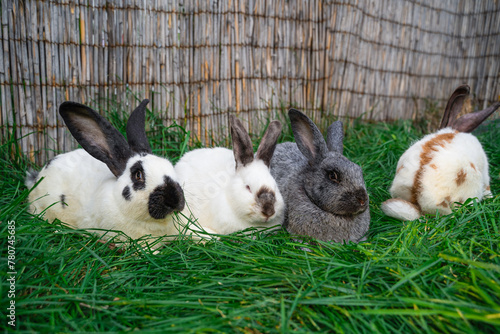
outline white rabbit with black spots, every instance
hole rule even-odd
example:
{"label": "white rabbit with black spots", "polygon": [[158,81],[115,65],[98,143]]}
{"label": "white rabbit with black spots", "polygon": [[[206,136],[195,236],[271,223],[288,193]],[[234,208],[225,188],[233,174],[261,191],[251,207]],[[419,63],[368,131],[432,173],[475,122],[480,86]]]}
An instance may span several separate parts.
{"label": "white rabbit with black spots", "polygon": [[135,240],[146,235],[161,236],[174,232],[172,213],[183,209],[185,204],[183,192],[179,184],[172,163],[166,159],[153,155],[145,133],[145,110],[148,100],[144,100],[129,118],[126,130],[128,140],[104,118],[87,106],[72,102],[65,102],[60,105],[59,112],[72,134],[83,148],[57,156],[47,163],[39,173],[29,173],[25,183],[30,189],[36,182],[40,182],[29,194],[30,211],[35,214],[44,213],[46,219],[52,221],[57,218],[75,228],[88,229],[119,230]]}

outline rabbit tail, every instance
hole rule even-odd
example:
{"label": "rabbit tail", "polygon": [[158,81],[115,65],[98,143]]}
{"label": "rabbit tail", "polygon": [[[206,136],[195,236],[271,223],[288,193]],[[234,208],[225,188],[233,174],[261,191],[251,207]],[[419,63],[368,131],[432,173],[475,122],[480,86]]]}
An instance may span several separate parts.
{"label": "rabbit tail", "polygon": [[391,199],[387,200],[381,204],[381,208],[384,213],[388,216],[404,221],[410,221],[418,219],[421,215],[420,211],[417,206],[409,202],[402,199],[397,198],[395,199]]}

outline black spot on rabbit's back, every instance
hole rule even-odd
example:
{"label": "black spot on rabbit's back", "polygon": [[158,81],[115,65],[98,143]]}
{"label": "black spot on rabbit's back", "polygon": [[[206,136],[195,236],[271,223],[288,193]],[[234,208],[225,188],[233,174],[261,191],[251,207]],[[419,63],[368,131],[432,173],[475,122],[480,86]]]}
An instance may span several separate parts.
{"label": "black spot on rabbit's back", "polygon": [[140,160],[135,163],[134,163],[130,169],[130,177],[133,184],[132,186],[135,191],[145,189],[146,185],[146,175],[141,160]]}
{"label": "black spot on rabbit's back", "polygon": [[152,218],[159,219],[163,219],[169,214],[175,211],[182,211],[185,205],[185,201],[183,191],[179,184],[168,176],[164,176],[164,183],[155,188],[149,197],[148,206],[149,213]]}
{"label": "black spot on rabbit's back", "polygon": [[67,205],[67,203],[65,201],[65,196],[66,195],[62,194],[60,196],[60,202],[63,208],[64,209]]}

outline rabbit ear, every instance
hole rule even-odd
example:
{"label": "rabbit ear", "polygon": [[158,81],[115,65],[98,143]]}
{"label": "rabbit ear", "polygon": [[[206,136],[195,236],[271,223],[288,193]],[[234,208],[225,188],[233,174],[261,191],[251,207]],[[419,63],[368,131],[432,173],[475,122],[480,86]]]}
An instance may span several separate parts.
{"label": "rabbit ear", "polygon": [[343,124],[341,121],[337,121],[332,123],[329,127],[327,131],[327,146],[330,152],[331,151],[336,152],[342,154],[343,154],[343,141],[344,135],[343,128]]}
{"label": "rabbit ear", "polygon": [[127,142],[121,133],[115,128],[104,118],[87,106],[73,102],[65,102],[60,105],[59,112],[71,133],[80,145],[93,157],[105,163],[113,174],[117,177],[121,175],[126,166],[127,161],[133,154]]}
{"label": "rabbit ear", "polygon": [[485,120],[497,109],[500,107],[500,102],[497,102],[490,107],[483,110],[467,114],[459,118],[453,123],[452,128],[458,131],[467,133],[471,132],[475,129]]}
{"label": "rabbit ear", "polygon": [[455,89],[455,90],[448,100],[443,116],[439,129],[442,129],[448,127],[452,127],[459,113],[461,112],[463,104],[468,95],[469,95],[470,89],[468,85],[462,85]]}
{"label": "rabbit ear", "polygon": [[240,120],[232,115],[229,116],[230,120],[231,134],[233,145],[233,150],[236,163],[236,169],[237,169],[250,163],[254,160],[253,150],[253,146],[250,137],[247,132],[244,128]]}
{"label": "rabbit ear", "polygon": [[152,151],[147,138],[145,130],[145,122],[146,106],[149,102],[149,99],[144,99],[138,107],[133,111],[128,120],[126,128],[127,139],[131,149],[135,152],[140,153],[152,153]]}
{"label": "rabbit ear", "polygon": [[293,133],[298,147],[302,154],[311,162],[315,160],[316,158],[324,156],[328,150],[323,136],[311,119],[301,112],[295,109],[289,109],[289,116]]}
{"label": "rabbit ear", "polygon": [[272,158],[277,142],[278,137],[281,133],[282,126],[279,121],[272,121],[269,125],[261,141],[256,154],[256,158],[262,160],[269,168],[271,158]]}

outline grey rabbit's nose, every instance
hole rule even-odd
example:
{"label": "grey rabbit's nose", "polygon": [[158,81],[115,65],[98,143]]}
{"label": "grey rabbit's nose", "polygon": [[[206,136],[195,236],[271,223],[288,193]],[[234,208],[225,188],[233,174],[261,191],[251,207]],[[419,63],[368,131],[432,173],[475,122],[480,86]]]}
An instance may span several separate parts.
{"label": "grey rabbit's nose", "polygon": [[358,189],[356,192],[355,196],[361,206],[365,206],[367,202],[367,195],[365,190],[363,189]]}

